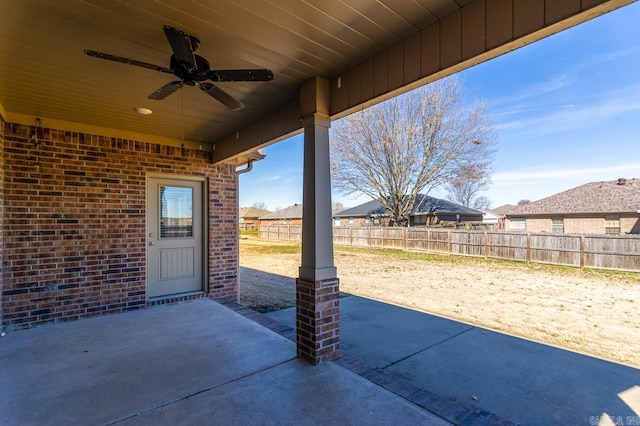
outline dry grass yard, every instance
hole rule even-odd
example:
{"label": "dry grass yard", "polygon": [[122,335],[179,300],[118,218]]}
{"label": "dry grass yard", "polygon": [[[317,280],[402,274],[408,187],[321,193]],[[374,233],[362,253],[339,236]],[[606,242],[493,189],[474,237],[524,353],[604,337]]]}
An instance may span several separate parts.
{"label": "dry grass yard", "polygon": [[[445,256],[389,250],[356,249],[336,247],[335,259],[342,292],[379,300],[469,323],[627,364],[640,368],[640,273],[620,273],[451,256]],[[273,310],[295,305],[294,281],[300,261],[300,244],[243,237],[240,244],[240,295],[242,303],[259,310]]]}

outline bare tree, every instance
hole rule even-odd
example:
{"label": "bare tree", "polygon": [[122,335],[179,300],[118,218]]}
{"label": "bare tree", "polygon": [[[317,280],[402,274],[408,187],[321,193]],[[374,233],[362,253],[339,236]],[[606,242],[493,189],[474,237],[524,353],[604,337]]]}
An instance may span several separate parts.
{"label": "bare tree", "polygon": [[333,183],[337,190],[345,194],[362,193],[380,201],[385,207],[393,224],[405,225],[412,211],[418,194],[422,192],[426,193],[450,180],[461,167],[471,167],[479,163],[489,163],[492,157],[496,135],[481,102],[467,104],[463,98],[462,86],[457,78],[450,77],[428,85],[414,91],[350,115],[335,123],[332,130],[331,146]]}
{"label": "bare tree", "polygon": [[490,165],[487,163],[478,162],[475,164],[471,164],[462,166],[456,171],[451,179],[444,184],[444,188],[448,191],[448,199],[466,207],[478,210],[487,210],[492,202],[485,196],[478,194],[487,189],[491,183],[490,174]]}
{"label": "bare tree", "polygon": [[520,206],[522,206],[530,203],[531,201],[528,199],[523,199],[519,201],[518,201],[517,205]]}
{"label": "bare tree", "polygon": [[491,203],[491,199],[485,196],[477,196],[469,207],[476,210],[485,211],[490,209]]}
{"label": "bare tree", "polygon": [[258,209],[267,210],[267,206],[265,202],[254,202],[253,205],[253,207]]}
{"label": "bare tree", "polygon": [[339,211],[345,210],[345,209],[344,205],[340,202],[334,202],[332,205],[332,211],[336,212]]}

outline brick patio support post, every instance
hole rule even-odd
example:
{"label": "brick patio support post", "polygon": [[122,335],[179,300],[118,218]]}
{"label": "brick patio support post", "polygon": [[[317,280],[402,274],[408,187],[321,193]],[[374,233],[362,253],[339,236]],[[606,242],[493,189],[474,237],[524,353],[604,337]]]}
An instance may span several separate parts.
{"label": "brick patio support post", "polygon": [[304,138],[303,201],[302,246],[302,260],[296,285],[296,305],[297,355],[315,364],[339,356],[339,282],[334,264],[333,253],[329,144],[330,121],[328,114],[329,89],[328,81],[318,78],[308,82],[301,90],[301,114],[303,118]]}

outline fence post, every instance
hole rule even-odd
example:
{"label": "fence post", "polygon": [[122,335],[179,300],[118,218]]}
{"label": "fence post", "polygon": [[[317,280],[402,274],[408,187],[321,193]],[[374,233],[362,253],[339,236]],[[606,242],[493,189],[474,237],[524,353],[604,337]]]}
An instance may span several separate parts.
{"label": "fence post", "polygon": [[410,228],[407,227],[403,228],[403,249],[406,251],[408,251],[409,247],[408,240],[408,233],[409,229]]}
{"label": "fence post", "polygon": [[452,254],[452,244],[451,237],[452,231],[450,230],[448,230],[448,250],[449,254]]}
{"label": "fence post", "polygon": [[585,239],[584,235],[581,235],[580,238],[580,268],[584,268],[585,264]]}
{"label": "fence post", "polygon": [[428,227],[426,229],[426,243],[425,248],[428,253],[429,251],[429,249],[430,231]]}
{"label": "fence post", "polygon": [[483,232],[484,244],[484,257],[485,259],[488,258],[488,241],[487,232],[485,231]]}
{"label": "fence post", "polygon": [[529,233],[527,233],[527,243],[526,260],[529,264],[531,261],[531,234]]}

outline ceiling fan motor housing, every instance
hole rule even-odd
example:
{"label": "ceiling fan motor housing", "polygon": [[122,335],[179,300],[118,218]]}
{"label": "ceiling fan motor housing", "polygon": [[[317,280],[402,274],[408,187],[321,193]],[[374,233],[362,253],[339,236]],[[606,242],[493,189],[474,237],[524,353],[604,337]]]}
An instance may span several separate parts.
{"label": "ceiling fan motor housing", "polygon": [[192,68],[190,64],[179,61],[174,54],[170,59],[170,69],[173,71],[174,75],[181,79],[188,85],[192,86],[199,82],[207,79],[210,68],[208,61],[204,58],[198,55],[194,55],[195,59],[195,67]]}

